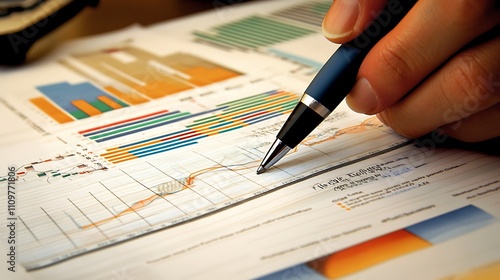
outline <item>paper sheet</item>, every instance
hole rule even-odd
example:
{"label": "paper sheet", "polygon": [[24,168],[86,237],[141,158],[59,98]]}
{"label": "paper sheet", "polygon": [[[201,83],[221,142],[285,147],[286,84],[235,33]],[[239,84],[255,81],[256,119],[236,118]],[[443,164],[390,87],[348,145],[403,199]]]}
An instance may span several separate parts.
{"label": "paper sheet", "polygon": [[[317,129],[274,168],[257,177],[255,170],[281,125],[317,69],[337,46],[326,42],[318,30],[317,15],[325,11],[330,1],[268,1],[252,5],[230,6],[199,16],[156,26],[147,31],[138,27],[70,44],[40,63],[13,71],[2,71],[0,87],[1,115],[6,121],[1,140],[0,184],[7,190],[0,194],[2,208],[9,210],[3,219],[16,225],[13,235],[6,226],[2,228],[2,236],[16,238],[15,251],[4,245],[8,254],[14,251],[16,273],[1,269],[9,277],[32,279],[76,279],[191,278],[255,278],[272,273],[276,276],[303,274],[318,263],[317,258],[367,242],[427,225],[426,221],[443,216],[467,217],[480,222],[464,229],[460,223],[440,231],[448,233],[437,240],[430,238],[404,255],[425,265],[424,259],[414,255],[442,255],[447,244],[481,235],[477,246],[458,251],[453,260],[464,265],[442,265],[426,274],[429,278],[444,277],[498,261],[499,244],[493,240],[500,213],[498,194],[500,158],[465,151],[436,149],[432,144],[440,139],[432,139],[422,148],[415,147],[413,142],[397,135],[373,117],[352,113],[344,103]],[[245,41],[248,35],[238,39],[246,45],[234,45],[237,40],[226,34],[258,32],[238,29],[247,24],[264,24],[291,33],[278,40]],[[342,275],[363,277],[385,272],[391,262],[404,261],[388,258]],[[474,262],[467,262],[464,254],[487,247]],[[332,276],[326,264],[320,273]],[[18,179],[8,189],[10,177]]]}

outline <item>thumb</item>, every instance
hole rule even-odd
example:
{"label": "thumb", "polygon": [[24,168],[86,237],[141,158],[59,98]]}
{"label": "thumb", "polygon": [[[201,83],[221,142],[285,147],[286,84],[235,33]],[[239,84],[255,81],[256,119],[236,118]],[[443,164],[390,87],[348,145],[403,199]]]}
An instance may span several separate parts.
{"label": "thumb", "polygon": [[323,22],[323,35],[329,40],[335,43],[344,43],[353,39],[357,36],[375,19],[378,14],[384,7],[388,0],[335,0],[325,16]]}

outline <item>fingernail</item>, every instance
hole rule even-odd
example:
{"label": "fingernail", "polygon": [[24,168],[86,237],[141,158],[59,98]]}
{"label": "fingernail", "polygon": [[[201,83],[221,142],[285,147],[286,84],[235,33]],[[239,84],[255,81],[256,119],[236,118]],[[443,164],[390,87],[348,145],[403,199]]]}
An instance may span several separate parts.
{"label": "fingernail", "polygon": [[376,109],[378,100],[377,99],[375,92],[369,82],[366,78],[360,78],[356,83],[346,99],[347,103],[352,110],[360,113],[369,114],[373,112]]}
{"label": "fingernail", "polygon": [[331,39],[342,38],[347,36],[353,32],[356,23],[359,16],[360,9],[358,0],[335,0],[329,11],[327,13],[323,21],[322,28],[323,34],[326,38]]}

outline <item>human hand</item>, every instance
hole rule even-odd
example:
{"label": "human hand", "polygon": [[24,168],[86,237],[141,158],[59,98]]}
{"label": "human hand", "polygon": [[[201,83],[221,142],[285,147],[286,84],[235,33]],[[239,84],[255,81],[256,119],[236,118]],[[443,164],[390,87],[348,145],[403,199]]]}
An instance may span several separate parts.
{"label": "human hand", "polygon": [[[477,142],[500,136],[500,36],[498,35],[500,19],[500,1],[490,0],[419,0],[395,28],[375,45],[365,58],[359,70],[356,84],[345,100],[353,111],[368,114],[376,114],[381,121],[402,135],[415,138],[438,129],[449,136],[467,142]],[[344,43],[353,39],[362,32],[389,0],[335,0],[323,22],[323,33],[331,42]]]}

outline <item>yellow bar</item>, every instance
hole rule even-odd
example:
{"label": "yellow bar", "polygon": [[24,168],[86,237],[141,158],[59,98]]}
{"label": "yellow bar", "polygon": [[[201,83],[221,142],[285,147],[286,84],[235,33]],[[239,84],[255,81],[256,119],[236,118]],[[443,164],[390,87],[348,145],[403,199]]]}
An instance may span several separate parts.
{"label": "yellow bar", "polygon": [[123,162],[130,160],[135,159],[138,157],[132,155],[129,157],[117,160],[111,160],[110,162],[114,164],[120,163]]}
{"label": "yellow bar", "polygon": [[[280,103],[296,99],[296,97],[295,96],[291,96],[284,99],[277,101],[275,101],[254,107],[253,107],[238,111],[228,114],[217,114],[216,116],[220,118],[220,119],[236,121],[237,120],[231,119],[234,116],[246,113],[255,110],[263,109],[267,109],[271,112],[278,110],[278,108],[272,109],[268,109],[268,108]],[[200,129],[202,128],[211,126],[219,123],[219,119],[214,119],[213,121],[190,127],[192,129]]]}
{"label": "yellow bar", "polygon": [[97,99],[101,101],[110,107],[114,109],[118,109],[123,107],[122,106],[113,100],[106,96],[98,96]]}
{"label": "yellow bar", "polygon": [[42,97],[38,97],[36,98],[30,99],[31,104],[32,103],[41,110],[52,118],[57,122],[61,124],[74,121],[73,120],[69,115],[68,115],[52,104],[44,98]]}
{"label": "yellow bar", "polygon": [[101,156],[104,156],[109,157],[110,155],[115,156],[112,154],[120,154],[127,151],[146,146],[162,142],[159,140],[155,140],[132,146],[125,148],[111,148],[106,150],[109,152],[101,154]]}
{"label": "yellow bar", "polygon": [[94,116],[103,113],[97,109],[87,102],[88,101],[82,100],[75,100],[71,102],[73,105],[85,113],[90,116]]}

